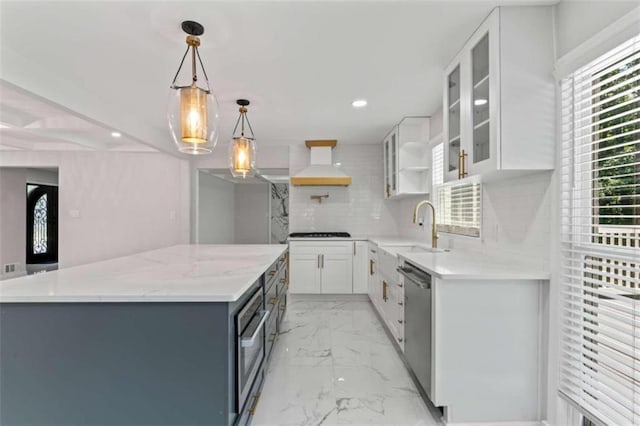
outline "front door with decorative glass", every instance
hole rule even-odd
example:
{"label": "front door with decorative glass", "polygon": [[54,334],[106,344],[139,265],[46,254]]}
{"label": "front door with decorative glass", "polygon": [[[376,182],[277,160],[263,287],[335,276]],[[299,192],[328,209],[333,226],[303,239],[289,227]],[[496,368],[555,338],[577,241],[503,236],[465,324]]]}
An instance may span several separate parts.
{"label": "front door with decorative glass", "polygon": [[27,229],[26,260],[28,264],[54,263],[58,261],[58,223],[57,219],[58,201],[58,188],[53,186],[34,184],[27,184]]}

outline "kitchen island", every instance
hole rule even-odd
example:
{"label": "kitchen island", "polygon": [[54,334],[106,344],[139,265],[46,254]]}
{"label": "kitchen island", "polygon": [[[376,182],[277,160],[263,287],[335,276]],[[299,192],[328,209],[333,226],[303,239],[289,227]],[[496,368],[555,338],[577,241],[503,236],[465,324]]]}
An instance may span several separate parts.
{"label": "kitchen island", "polygon": [[96,263],[0,282],[0,424],[130,425],[241,424],[247,423],[257,402],[264,372],[286,304],[288,260],[286,245],[181,245]]}

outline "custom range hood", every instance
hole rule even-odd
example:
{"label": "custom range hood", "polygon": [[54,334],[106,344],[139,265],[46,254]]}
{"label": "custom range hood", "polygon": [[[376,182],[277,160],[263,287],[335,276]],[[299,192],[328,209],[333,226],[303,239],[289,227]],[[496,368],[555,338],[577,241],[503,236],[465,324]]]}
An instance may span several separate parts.
{"label": "custom range hood", "polygon": [[295,175],[291,177],[291,184],[295,186],[347,186],[351,184],[351,178],[332,164],[332,154],[331,150],[336,146],[338,140],[308,140],[304,143],[310,150],[310,165]]}

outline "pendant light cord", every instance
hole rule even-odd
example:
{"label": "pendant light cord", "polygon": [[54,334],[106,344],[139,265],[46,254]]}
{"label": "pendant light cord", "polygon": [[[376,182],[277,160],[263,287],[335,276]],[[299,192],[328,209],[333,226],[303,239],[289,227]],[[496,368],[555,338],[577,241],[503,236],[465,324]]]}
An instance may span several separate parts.
{"label": "pendant light cord", "polygon": [[202,71],[204,75],[207,87],[207,93],[211,93],[211,91],[208,77],[200,56],[199,51],[196,47],[188,46],[183,56],[178,69],[175,75],[170,87],[173,89],[177,88],[175,84],[177,79],[185,60],[190,48],[194,48],[195,54],[193,60],[193,74],[192,78],[195,83],[197,81],[197,77],[195,67],[195,57],[197,54],[198,61],[200,64]]}
{"label": "pendant light cord", "polygon": [[251,140],[255,139],[254,133],[250,124],[248,117],[246,117],[246,112],[241,112],[240,115],[237,120],[233,130],[232,135],[235,135],[238,126],[242,118],[242,121],[241,136],[244,136],[244,127],[245,117],[249,129],[251,133]]}
{"label": "pendant light cord", "polygon": [[[175,83],[182,67],[185,59],[189,51],[190,46],[188,46],[183,56],[178,69],[175,75],[171,85],[171,88],[176,88]],[[206,72],[205,75],[206,77]]]}

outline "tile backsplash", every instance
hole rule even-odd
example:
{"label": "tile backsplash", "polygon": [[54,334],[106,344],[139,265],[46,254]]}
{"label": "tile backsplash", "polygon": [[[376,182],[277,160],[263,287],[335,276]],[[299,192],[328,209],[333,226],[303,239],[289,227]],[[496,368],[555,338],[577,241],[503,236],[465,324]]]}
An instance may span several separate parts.
{"label": "tile backsplash", "polygon": [[[381,144],[338,144],[333,150],[333,162],[341,162],[340,168],[352,178],[352,184],[347,187],[318,187],[290,186],[290,232],[319,231],[344,231],[356,235],[376,235],[387,236],[398,235],[399,231],[395,219],[393,201],[385,201],[383,197],[383,152]],[[309,164],[309,149],[302,145],[290,147],[290,172],[293,176]],[[322,195],[329,194],[328,198],[323,199],[321,203],[310,199],[310,195]]]}

